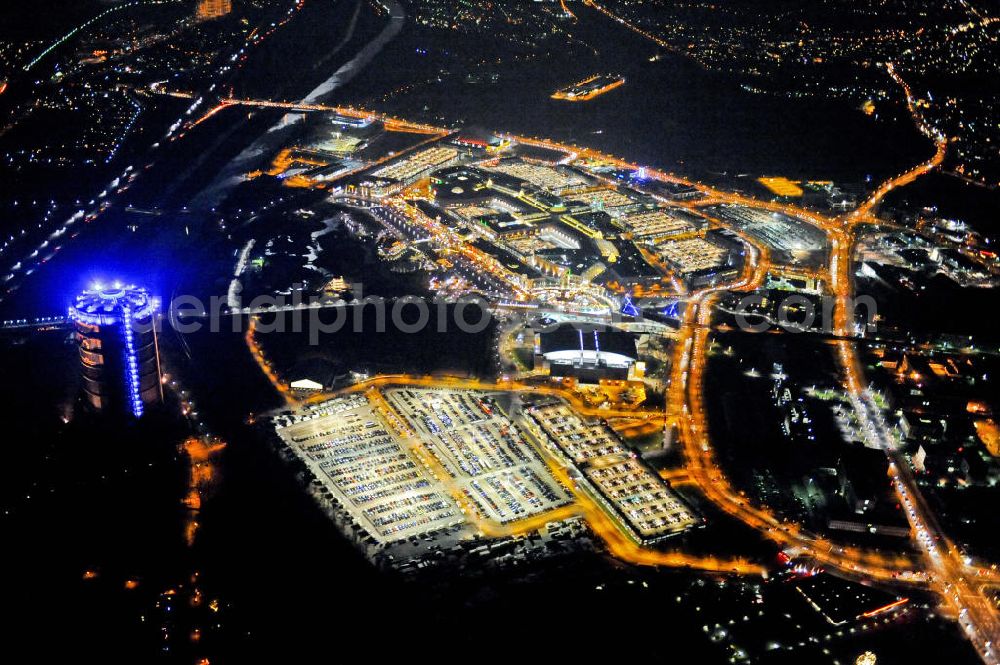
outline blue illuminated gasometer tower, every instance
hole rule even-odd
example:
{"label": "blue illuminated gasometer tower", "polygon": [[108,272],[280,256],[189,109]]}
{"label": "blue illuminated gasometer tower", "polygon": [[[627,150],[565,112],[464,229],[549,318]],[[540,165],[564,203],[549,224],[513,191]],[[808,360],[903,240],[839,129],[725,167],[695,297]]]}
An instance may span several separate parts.
{"label": "blue illuminated gasometer tower", "polygon": [[78,295],[69,310],[69,317],[75,324],[81,367],[83,397],[88,406],[103,412],[142,416],[148,406],[162,401],[156,320],[159,304],[145,289],[130,285],[115,284],[110,287],[99,285]]}

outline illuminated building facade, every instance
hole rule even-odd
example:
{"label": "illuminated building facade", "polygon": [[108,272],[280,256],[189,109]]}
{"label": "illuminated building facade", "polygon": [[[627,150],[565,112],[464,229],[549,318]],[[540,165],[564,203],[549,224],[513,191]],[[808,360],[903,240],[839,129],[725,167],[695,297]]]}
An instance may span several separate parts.
{"label": "illuminated building facade", "polygon": [[636,377],[636,372],[642,369],[641,362],[637,368],[636,338],[630,333],[615,330],[593,331],[584,331],[569,325],[563,325],[554,330],[538,333],[535,337],[535,367],[548,370],[551,377],[574,377],[581,383],[596,384],[603,380],[630,380]]}
{"label": "illuminated building facade", "polygon": [[198,19],[207,20],[219,18],[228,14],[232,9],[232,4],[231,0],[200,0],[196,10],[196,15]]}
{"label": "illuminated building facade", "polygon": [[69,318],[74,322],[79,349],[83,397],[88,405],[98,411],[128,413],[135,417],[143,416],[146,406],[162,400],[158,352],[154,321],[158,303],[144,288],[116,285],[109,288],[97,287],[79,294],[69,310]]}

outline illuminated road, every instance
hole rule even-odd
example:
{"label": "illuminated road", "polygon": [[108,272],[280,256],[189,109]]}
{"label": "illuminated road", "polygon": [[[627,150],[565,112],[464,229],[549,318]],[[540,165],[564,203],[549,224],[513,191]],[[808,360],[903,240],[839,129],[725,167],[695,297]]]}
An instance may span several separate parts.
{"label": "illuminated road", "polygon": [[[854,326],[851,303],[854,293],[852,257],[858,237],[871,225],[882,224],[873,214],[887,194],[942,165],[949,141],[925,125],[907,84],[890,64],[887,72],[904,91],[911,114],[920,130],[935,142],[935,154],[926,161],[882,183],[856,210],[842,217],[830,217],[792,205],[719,190],[668,173],[646,168],[648,177],[698,188],[705,198],[684,205],[693,209],[716,203],[737,204],[784,214],[822,229],[830,242],[829,265],[814,274],[825,279],[836,300],[834,323],[836,355],[843,372],[844,386],[871,445],[883,448],[890,457],[893,481],[922,552],[921,561],[903,554],[888,555],[835,544],[752,504],[732,486],[714,461],[704,406],[704,374],[712,330],[712,309],[723,290],[750,291],[760,287],[768,271],[782,268],[772,263],[768,253],[743,236],[751,248],[740,281],[692,293],[676,336],[671,379],[662,420],[676,427],[687,463],[683,480],[695,484],[712,504],[780,545],[851,577],[928,586],[943,596],[944,608],[957,618],[984,661],[996,663],[990,644],[1000,636],[1000,620],[984,589],[1000,579],[995,571],[970,566],[943,532],[919,492],[907,462],[898,452],[889,426],[871,398],[853,342]],[[751,571],[755,568],[741,561],[722,562],[641,548],[625,537],[593,502],[579,494],[575,510],[581,511],[615,555],[632,562],[656,565],[682,565],[707,569]],[[397,383],[553,394],[568,400],[584,415],[630,418],[653,416],[635,411],[608,411],[588,408],[567,391],[514,382],[491,383],[436,377],[387,376],[375,378],[350,390]],[[241,104],[333,112],[356,117],[376,117],[392,129],[444,136],[451,131],[351,108],[250,100],[225,100],[224,104]],[[591,161],[628,169],[638,168],[627,160],[590,149],[535,137],[505,136],[505,140],[565,152],[564,162]],[[439,244],[464,254],[463,243],[449,231],[404,202],[394,200],[381,203],[425,227]],[[248,342],[267,375],[288,400],[294,400],[249,335]],[[522,524],[480,527],[496,534],[533,530],[539,517]],[[490,269],[489,262],[477,255],[465,256],[480,269]],[[587,4],[608,13],[590,0]]]}
{"label": "illuminated road", "polygon": [[[688,455],[693,461],[690,476],[708,497],[722,509],[786,545],[800,547],[821,562],[872,578],[890,580],[913,568],[913,564],[904,558],[888,561],[883,557],[846,548],[836,548],[816,537],[802,533],[798,526],[783,524],[773,516],[752,507],[725,484],[722,475],[710,460],[706,436],[703,445],[694,446],[696,432],[706,432],[700,398],[702,372],[710,320],[710,299],[725,288],[757,288],[771,266],[766,252],[752,246],[747,263],[747,272],[738,284],[721,286],[698,294],[687,311],[677,346],[679,356],[674,365],[676,374],[668,393],[667,419],[681,422],[682,440],[690,443]],[[612,411],[588,408],[573,395],[562,390],[512,382],[497,383],[430,377],[410,377],[398,375],[378,377],[346,390],[363,390],[375,385],[390,385],[401,382],[414,385],[458,387],[474,389],[525,391],[557,395],[571,402],[576,410],[586,415],[634,418],[642,413],[634,411]],[[708,189],[698,185],[716,200],[750,205],[799,217],[833,233],[841,233],[838,223],[792,206],[770,203],[734,194]],[[447,245],[462,245],[460,238],[452,238],[449,230],[423,215],[404,202],[393,202],[394,209],[426,227],[439,241]],[[634,166],[622,160],[596,151],[566,146],[549,141],[512,137],[519,142],[576,153],[580,157],[610,162],[629,167]],[[661,553],[619,543],[615,546],[622,557],[635,562],[659,562],[666,565]],[[287,387],[275,373],[249,333],[248,342],[262,369],[278,390],[290,400],[294,400]],[[692,184],[675,176],[653,171],[653,177]],[[691,395],[699,395],[693,410],[686,402]],[[352,109],[336,109],[347,113],[369,114]],[[448,131],[424,126],[424,130],[442,132]],[[397,121],[400,127],[411,127],[406,121]],[[706,456],[692,454],[703,449]],[[700,303],[703,313],[696,318]],[[604,534],[611,547],[611,535]],[[911,581],[920,581],[919,576],[913,576]],[[690,366],[691,378],[686,377]],[[320,401],[328,396],[313,398]]]}
{"label": "illuminated road", "polygon": [[565,3],[565,0],[560,0],[561,9],[564,15],[574,20],[574,23],[578,18],[570,11]]}
{"label": "illuminated road", "polygon": [[[117,12],[143,6],[167,5],[179,2],[179,0],[146,0],[142,2],[138,1],[127,2],[107,8],[91,18],[78,25],[49,45],[42,51],[23,66],[23,71],[28,72],[48,55],[82,31]],[[0,88],[0,94],[4,90]]]}
{"label": "illuminated road", "polygon": [[[921,131],[935,142],[935,153],[929,160],[881,184],[858,209],[843,219],[831,219],[794,210],[791,206],[777,204],[768,207],[811,222],[826,232],[831,242],[829,284],[836,298],[834,330],[841,339],[836,342],[838,359],[844,374],[845,388],[868,437],[889,454],[894,485],[927,564],[918,566],[903,557],[891,562],[878,555],[835,547],[800,529],[781,525],[773,515],[747,506],[743,498],[732,490],[712,460],[703,407],[702,373],[711,325],[710,306],[715,293],[704,292],[690,304],[679,339],[678,361],[673,380],[687,386],[687,399],[681,402],[673,390],[667,408],[680,409],[681,438],[688,460],[688,472],[711,499],[750,525],[765,529],[778,542],[801,547],[812,557],[828,566],[878,579],[927,580],[942,597],[985,662],[997,663],[991,643],[1000,637],[1000,623],[995,605],[969,578],[995,576],[992,571],[978,571],[966,564],[959,551],[943,532],[919,491],[907,460],[896,450],[895,442],[881,412],[870,395],[853,341],[852,303],[854,292],[852,257],[857,238],[866,224],[879,223],[872,213],[888,193],[937,168],[944,161],[948,140],[928,127],[919,114],[908,85],[889,64],[889,74],[903,88],[911,114]],[[925,568],[925,573],[909,574],[919,568]]]}
{"label": "illuminated road", "polygon": [[[900,451],[868,389],[854,344],[845,338],[837,342],[837,353],[845,378],[846,387],[865,432],[872,443],[885,450],[890,459],[890,474],[896,492],[925,559],[933,587],[943,598],[945,607],[956,619],[984,662],[997,663],[997,656],[993,644],[1000,636],[1000,618],[993,602],[977,584],[976,577],[994,577],[992,571],[978,571],[966,561],[960,551],[944,532],[920,492],[908,461]],[[887,68],[890,75],[904,92],[909,110],[919,130],[935,142],[935,153],[929,160],[881,184],[861,206],[844,219],[850,236],[843,239],[832,255],[830,271],[836,278],[835,330],[841,335],[851,336],[853,325],[850,303],[854,293],[852,262],[854,244],[861,224],[873,222],[872,213],[892,189],[909,183],[943,164],[948,144],[947,138],[930,128],[920,115],[910,88],[890,63]]]}
{"label": "illuminated road", "polygon": [[946,154],[948,143],[947,137],[931,127],[923,118],[917,106],[910,87],[900,76],[892,63],[887,63],[887,69],[888,73],[904,92],[907,107],[918,129],[935,144],[935,154],[928,160],[899,175],[884,182],[854,211],[848,217],[848,221],[863,219],[868,216],[887,194],[895,188],[911,183],[919,177],[940,166],[943,162]]}
{"label": "illuminated road", "polygon": [[637,26],[599,4],[593,0],[583,0],[584,4],[595,9],[630,30],[666,50],[675,51],[674,47],[664,40]]}
{"label": "illuminated road", "polygon": [[733,289],[750,291],[759,287],[771,266],[766,252],[757,249],[751,254],[743,278],[735,284],[696,292],[689,300],[675,344],[675,355],[666,406],[667,416],[678,429],[679,438],[685,454],[688,477],[719,509],[758,531],[784,548],[795,548],[821,565],[839,570],[853,577],[862,577],[891,582],[925,583],[924,576],[913,572],[916,564],[904,556],[891,557],[850,547],[837,546],[831,542],[750,503],[744,495],[732,487],[715,461],[710,443],[706,413],[704,407],[704,373],[712,328],[712,306],[723,290]]}
{"label": "illuminated road", "polygon": [[[359,119],[376,118],[383,122],[388,130],[393,131],[430,134],[442,136],[447,135],[451,130],[435,126],[415,122],[371,112],[353,107],[332,105],[313,102],[294,102],[256,99],[230,98],[220,99],[218,105],[210,113],[229,106],[246,106],[260,108],[280,109],[295,112],[326,112]],[[182,91],[171,91],[159,88],[145,91],[156,94],[185,99],[194,99],[196,94]]]}

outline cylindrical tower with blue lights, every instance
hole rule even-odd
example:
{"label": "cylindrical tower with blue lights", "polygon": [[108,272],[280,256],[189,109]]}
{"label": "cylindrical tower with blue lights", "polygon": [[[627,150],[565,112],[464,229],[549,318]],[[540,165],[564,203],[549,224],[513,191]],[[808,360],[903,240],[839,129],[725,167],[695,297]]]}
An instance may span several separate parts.
{"label": "cylindrical tower with blue lights", "polygon": [[83,396],[88,405],[99,411],[125,413],[137,417],[143,416],[146,406],[160,401],[162,397],[155,320],[159,303],[143,288],[116,284],[110,287],[97,286],[78,295],[69,310],[69,317],[75,324],[80,356]]}

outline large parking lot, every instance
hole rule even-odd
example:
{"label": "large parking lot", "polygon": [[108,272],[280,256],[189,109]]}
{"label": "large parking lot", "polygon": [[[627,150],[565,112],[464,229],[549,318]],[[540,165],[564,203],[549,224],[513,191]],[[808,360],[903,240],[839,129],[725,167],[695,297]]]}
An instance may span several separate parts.
{"label": "large parking lot", "polygon": [[463,516],[455,503],[441,484],[417,463],[381,414],[364,395],[352,395],[334,399],[293,417],[289,424],[277,426],[278,434],[337,498],[339,502],[372,537],[381,543],[389,543],[461,523]]}
{"label": "large parking lot", "polygon": [[450,476],[455,479],[461,491],[482,516],[503,523],[538,514],[568,503],[572,498],[555,480],[539,456],[524,439],[520,430],[502,412],[488,394],[479,391],[413,388],[393,388],[385,392],[386,400],[416,434]]}
{"label": "large parking lot", "polygon": [[581,418],[565,404],[557,403],[531,409],[530,415],[556,445],[581,471],[596,489],[614,508],[630,530],[643,542],[651,542],[702,523],[673,493],[665,483],[636,459],[619,441],[617,435],[603,422]]}

